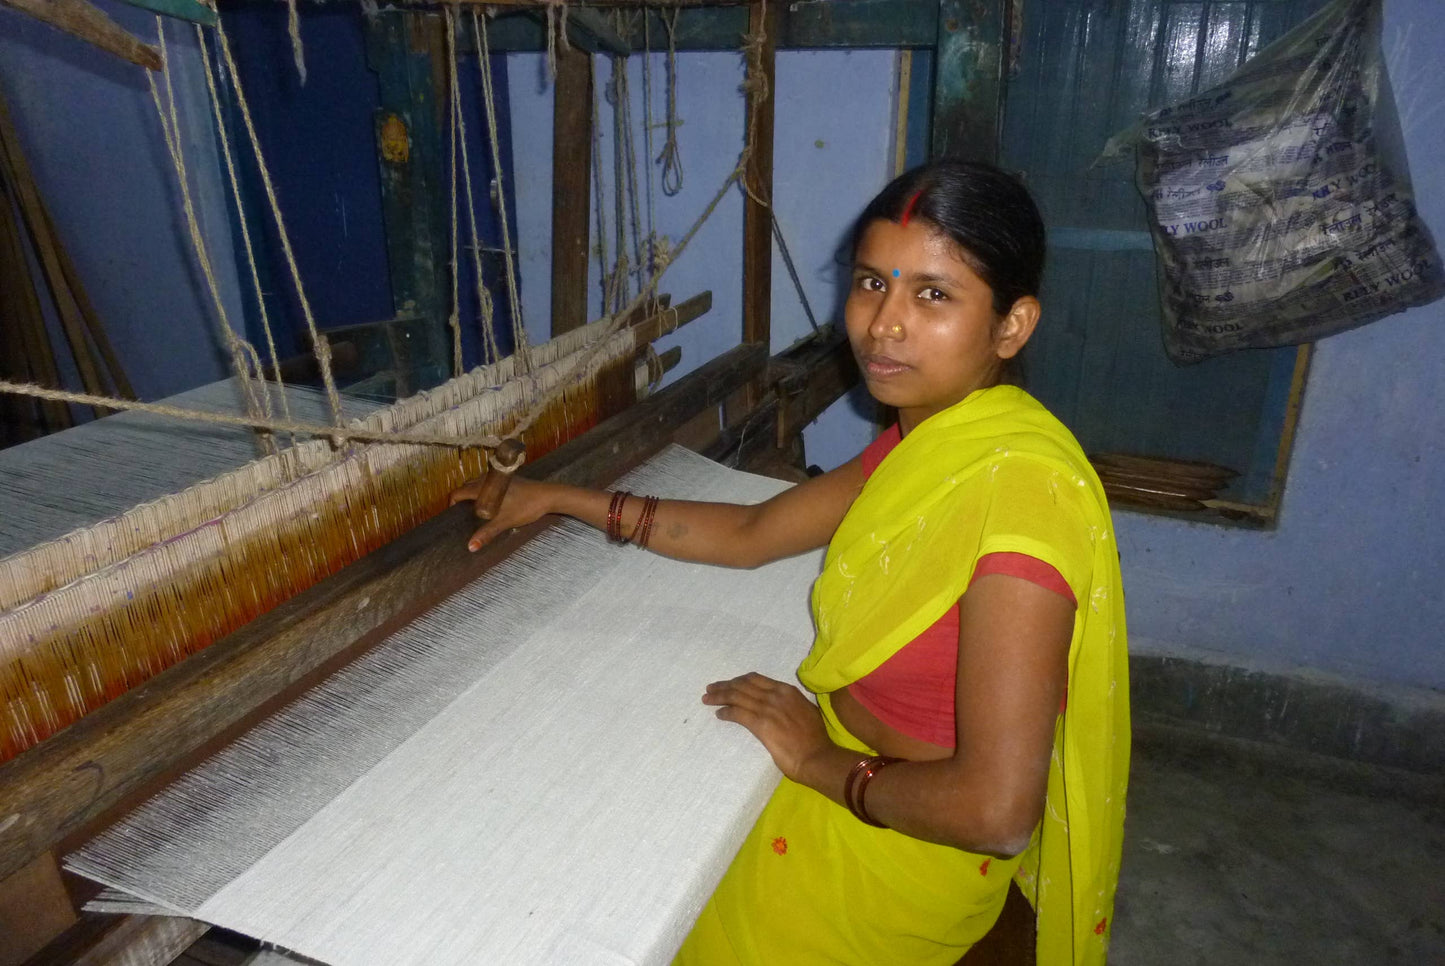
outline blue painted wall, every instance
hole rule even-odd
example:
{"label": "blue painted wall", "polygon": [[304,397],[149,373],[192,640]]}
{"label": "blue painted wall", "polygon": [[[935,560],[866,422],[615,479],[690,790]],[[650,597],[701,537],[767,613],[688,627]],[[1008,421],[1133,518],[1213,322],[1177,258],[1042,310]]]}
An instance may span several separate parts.
{"label": "blue painted wall", "polygon": [[[774,207],[809,303],[821,324],[837,316],[841,308],[838,254],[853,217],[891,176],[896,54],[888,51],[784,51],[777,58]],[[733,169],[743,142],[742,57],[735,53],[691,53],[678,56],[678,136],[685,176],[682,192],[669,198],[660,191],[658,166],[652,165],[655,225],[676,244]],[[524,315],[532,340],[546,339],[550,317],[551,90],[541,55],[512,55],[508,60],[513,118]],[[676,263],[668,268],[660,289],[682,299],[709,288],[715,297],[711,312],[658,344],[659,351],[681,344],[684,361],[668,377],[673,381],[741,340],[742,194],[732,190]],[[872,436],[872,425],[853,403],[840,402],[804,433],[810,461],[827,467],[855,456]],[[812,332],[799,296],[776,246],[773,260],[772,349],[778,352]],[[611,202],[613,133],[611,110],[604,100],[599,111],[609,253],[615,251]],[[637,155],[643,157],[644,80],[638,56],[629,75]],[[664,57],[653,55],[651,81],[654,124],[665,118]],[[600,314],[600,281],[594,256],[590,279],[594,319]],[[610,81],[608,62],[598,57],[595,82],[600,93]],[[654,155],[662,149],[663,133],[654,132]]]}
{"label": "blue painted wall", "polygon": [[[139,396],[158,398],[223,377],[228,365],[216,334],[216,316],[193,258],[172,166],[165,152],[143,69],[122,62],[33,19],[7,9],[0,9],[0,90],[9,102],[24,148],[62,240],[72,256]],[[233,324],[243,325],[232,250],[204,81],[192,29],[172,21],[167,28],[185,151],[202,232],[208,243]],[[102,0],[96,4],[124,27],[147,41],[156,38],[156,18],[135,8]],[[67,386],[81,388],[72,371]]]}
{"label": "blue painted wall", "polygon": [[[1445,411],[1439,391],[1445,369],[1445,301],[1319,342],[1308,382],[1278,529],[1269,533],[1245,532],[1130,513],[1116,514],[1134,648],[1146,652],[1185,652],[1236,664],[1322,669],[1360,680],[1445,689],[1445,526]],[[1445,242],[1445,79],[1438,69],[1438,52],[1445,47],[1445,23],[1437,0],[1386,0],[1384,44],[1401,117],[1420,211],[1439,242]]]}
{"label": "blue painted wall", "polygon": [[[1435,304],[1320,343],[1310,376],[1279,527],[1265,534],[1123,512],[1117,516],[1135,651],[1185,653],[1239,665],[1316,669],[1367,682],[1445,689],[1445,596],[1440,590],[1445,564],[1445,412],[1436,395],[1445,366],[1445,304]],[[218,377],[225,370],[215,343],[209,305],[190,265],[175,192],[140,71],[92,54],[82,45],[10,11],[0,9],[0,78],[61,229],[142,393],[154,397]],[[789,52],[778,58],[777,210],[812,303],[822,316],[837,308],[833,256],[849,219],[891,174],[893,55]],[[1421,212],[1440,240],[1445,236],[1445,82],[1434,65],[1445,31],[1436,0],[1387,0],[1385,41]],[[676,199],[655,196],[658,228],[676,238],[732,166],[742,139],[741,60],[731,54],[694,54],[681,57],[679,105],[686,188]],[[534,340],[545,339],[549,315],[550,98],[540,57],[515,55],[509,59],[525,315]],[[739,341],[741,203],[735,192],[669,276],[666,288],[680,297],[711,287],[717,299],[712,314],[674,336],[685,350],[684,372]],[[236,290],[213,143],[203,137],[190,145],[205,227],[231,293]],[[843,402],[808,433],[809,460],[828,467],[853,455],[869,437],[867,422]],[[807,330],[781,260],[775,262],[775,350]],[[111,15],[139,33],[153,35],[153,20],[102,0]],[[193,83],[179,89],[187,113],[204,108],[202,88]],[[188,48],[176,55],[182,72],[197,69]],[[630,81],[640,97],[640,67]]]}

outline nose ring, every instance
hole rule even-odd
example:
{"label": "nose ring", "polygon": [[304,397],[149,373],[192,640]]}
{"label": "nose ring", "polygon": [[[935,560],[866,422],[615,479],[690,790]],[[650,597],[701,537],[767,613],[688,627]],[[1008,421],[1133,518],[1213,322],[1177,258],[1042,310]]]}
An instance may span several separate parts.
{"label": "nose ring", "polygon": [[901,324],[895,323],[889,328],[888,333],[895,338],[901,337],[903,333],[903,329]]}

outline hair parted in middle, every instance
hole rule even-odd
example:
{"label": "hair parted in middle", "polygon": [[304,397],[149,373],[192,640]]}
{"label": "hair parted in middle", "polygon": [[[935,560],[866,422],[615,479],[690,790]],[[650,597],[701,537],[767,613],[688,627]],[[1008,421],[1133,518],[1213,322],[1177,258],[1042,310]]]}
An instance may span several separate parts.
{"label": "hair parted in middle", "polygon": [[1044,266],[1046,238],[1043,220],[1030,193],[1015,176],[984,162],[942,159],[909,170],[892,181],[867,206],[854,224],[850,248],[854,257],[864,231],[873,221],[886,220],[905,226],[914,220],[925,220],[956,244],[962,259],[989,286],[993,294],[993,309],[997,315],[1005,315],[1020,297],[1038,295]]}

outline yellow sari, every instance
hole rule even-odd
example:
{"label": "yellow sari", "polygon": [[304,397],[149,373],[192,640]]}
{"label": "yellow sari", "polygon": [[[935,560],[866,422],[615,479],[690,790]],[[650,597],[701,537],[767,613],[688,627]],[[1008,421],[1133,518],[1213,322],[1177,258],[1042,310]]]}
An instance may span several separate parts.
{"label": "yellow sari", "polygon": [[1009,862],[921,841],[894,831],[866,826],[824,796],[783,779],[677,957],[680,964],[952,964],[992,926],[1013,875],[1036,908],[1040,966],[1089,966],[1105,962],[1120,855],[1129,754],[1128,680],[1123,598],[1112,526],[1102,489],[1072,435],[1024,391],[1004,386],[978,391],[917,427],[881,462],[838,528],[812,595],[818,636],[798,675],[817,695],[831,737],[841,745],[869,752],[834,717],[826,695],[870,673],[944,614],[966,591],[978,559],[992,552],[1027,553],[1057,568],[1078,600],[1070,649],[1067,704],[1056,725],[1044,816],[1026,852]]}

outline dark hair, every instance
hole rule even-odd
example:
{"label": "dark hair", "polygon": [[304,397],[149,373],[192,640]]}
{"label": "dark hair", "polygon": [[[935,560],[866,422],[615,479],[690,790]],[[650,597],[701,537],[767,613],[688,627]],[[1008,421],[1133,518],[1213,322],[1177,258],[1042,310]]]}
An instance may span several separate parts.
{"label": "dark hair", "polygon": [[905,216],[924,219],[957,244],[964,260],[993,291],[993,309],[998,316],[1007,313],[1019,297],[1038,294],[1045,259],[1045,227],[1029,191],[1016,177],[988,163],[941,158],[903,173],[883,189],[862,212],[853,229],[851,251],[854,257],[864,232],[873,221],[886,220],[901,223]]}

